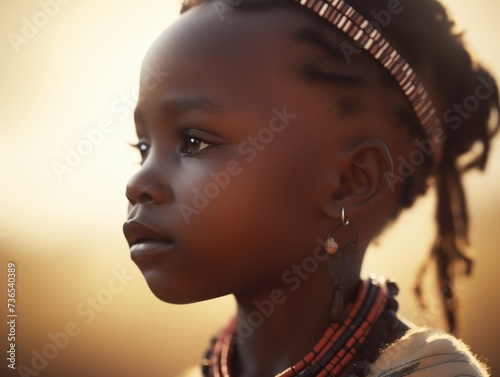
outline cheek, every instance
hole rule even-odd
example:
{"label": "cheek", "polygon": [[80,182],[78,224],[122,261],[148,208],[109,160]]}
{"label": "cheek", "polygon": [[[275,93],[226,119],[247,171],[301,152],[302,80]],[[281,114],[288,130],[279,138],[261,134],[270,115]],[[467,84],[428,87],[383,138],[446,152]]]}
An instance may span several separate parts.
{"label": "cheek", "polygon": [[215,166],[208,166],[201,161],[179,171],[179,177],[172,176],[174,199],[169,218],[178,250],[174,257],[144,272],[148,283],[155,294],[164,301],[179,303],[198,301],[246,290],[251,287],[279,284],[283,273],[313,251],[317,245],[319,214],[313,193],[314,181],[316,174],[314,156],[306,146],[291,148],[295,152],[290,152],[290,142],[284,137],[261,150],[252,161],[248,161],[242,156],[233,156],[239,163],[227,165],[231,158]]}
{"label": "cheek", "polygon": [[[261,278],[268,271],[269,276],[278,274],[307,251],[318,235],[313,231],[317,214],[311,199],[311,185],[307,184],[310,172],[305,163],[301,165],[294,159],[286,159],[278,148],[269,147],[269,151],[264,151],[251,162],[242,163],[236,175],[222,174],[223,170],[219,170],[208,179],[204,179],[196,199],[202,204],[196,214],[190,216],[184,239],[187,252],[191,252],[196,256],[197,262],[227,271],[229,268],[238,272],[240,280],[245,280],[245,275],[252,279],[257,272]],[[274,158],[279,154],[282,158]]]}

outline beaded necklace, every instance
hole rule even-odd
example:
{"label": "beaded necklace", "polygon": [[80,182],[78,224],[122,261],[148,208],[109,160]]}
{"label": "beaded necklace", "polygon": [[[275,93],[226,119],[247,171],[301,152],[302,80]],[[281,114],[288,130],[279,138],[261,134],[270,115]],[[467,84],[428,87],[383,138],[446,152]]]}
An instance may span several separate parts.
{"label": "beaded necklace", "polygon": [[[398,307],[397,302],[394,298],[398,292],[398,288],[394,282],[387,282],[372,275],[361,284],[355,302],[349,305],[346,309],[348,313],[342,324],[331,323],[320,340],[309,354],[292,366],[274,377],[337,377],[343,372],[347,366],[352,365],[352,370],[347,372],[348,377],[364,377],[369,373],[370,367],[382,350],[387,345],[390,331],[398,326],[398,320],[395,313]],[[232,370],[232,357],[234,350],[234,338],[237,326],[237,320],[233,319],[229,324],[213,342],[203,361],[202,368],[204,377],[234,377]]]}

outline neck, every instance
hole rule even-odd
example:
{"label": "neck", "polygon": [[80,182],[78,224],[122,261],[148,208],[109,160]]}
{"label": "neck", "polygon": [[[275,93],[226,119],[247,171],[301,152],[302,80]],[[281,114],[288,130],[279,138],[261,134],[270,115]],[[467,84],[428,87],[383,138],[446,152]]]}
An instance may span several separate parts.
{"label": "neck", "polygon": [[[320,265],[319,269],[311,274],[296,270],[274,288],[250,295],[236,295],[238,310],[238,327],[234,338],[235,354],[233,361],[233,377],[273,376],[293,365],[311,351],[322,336],[329,324],[328,317],[333,296],[333,289],[325,266]],[[352,268],[343,285],[343,299],[345,304],[355,300],[359,282],[359,268]]]}

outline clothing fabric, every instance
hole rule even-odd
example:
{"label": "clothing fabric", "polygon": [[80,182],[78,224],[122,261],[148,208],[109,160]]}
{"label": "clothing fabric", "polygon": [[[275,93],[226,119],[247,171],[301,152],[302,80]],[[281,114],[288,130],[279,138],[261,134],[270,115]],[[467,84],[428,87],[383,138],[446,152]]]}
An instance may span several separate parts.
{"label": "clothing fabric", "polygon": [[[474,377],[490,377],[488,369],[469,349],[462,341],[450,335],[438,330],[426,328],[411,329],[400,339],[388,347],[371,366],[369,377]],[[201,377],[201,367],[195,367],[176,377]]]}
{"label": "clothing fabric", "polygon": [[400,339],[388,347],[371,366],[369,377],[401,377],[405,376],[418,377],[457,377],[462,376],[479,377],[490,376],[487,368],[469,349],[462,341],[450,335],[438,330],[425,328],[410,330]]}

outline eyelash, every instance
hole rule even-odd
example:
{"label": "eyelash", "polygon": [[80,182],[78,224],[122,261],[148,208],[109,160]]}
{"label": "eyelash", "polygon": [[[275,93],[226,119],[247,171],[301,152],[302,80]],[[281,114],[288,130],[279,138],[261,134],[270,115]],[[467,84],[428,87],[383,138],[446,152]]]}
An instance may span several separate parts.
{"label": "eyelash", "polygon": [[130,144],[130,146],[131,146],[137,150],[138,150],[141,156],[141,164],[143,163],[147,154],[147,149],[148,151],[149,147],[148,143],[141,141],[137,142],[139,143],[134,144]]}
{"label": "eyelash", "polygon": [[[214,145],[204,141],[198,137],[196,137],[188,132],[182,132],[182,137],[186,145],[182,145],[181,152],[184,156],[195,157],[201,154],[204,150],[213,146]],[[141,155],[141,165],[145,161],[150,147],[149,143],[144,141],[140,141],[135,144],[131,144],[132,147],[138,150]],[[189,151],[189,143],[198,143],[202,146],[205,146],[201,150],[195,151]]]}

